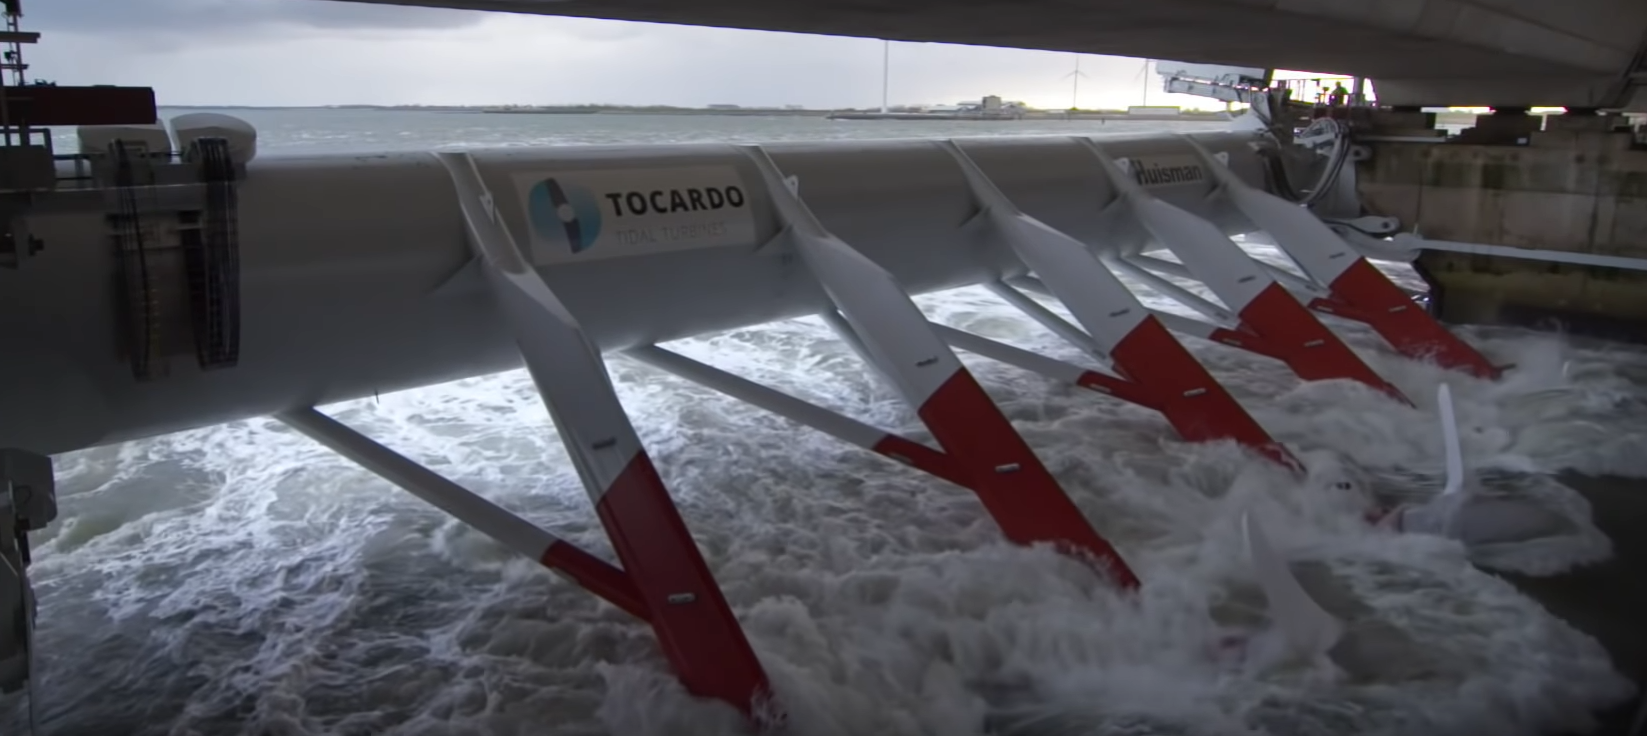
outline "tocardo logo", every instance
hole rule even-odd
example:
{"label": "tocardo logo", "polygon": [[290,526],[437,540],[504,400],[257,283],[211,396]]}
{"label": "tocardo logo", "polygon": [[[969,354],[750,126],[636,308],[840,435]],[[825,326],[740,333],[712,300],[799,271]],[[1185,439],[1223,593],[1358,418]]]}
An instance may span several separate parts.
{"label": "tocardo logo", "polygon": [[742,208],[746,203],[744,194],[738,186],[715,187],[709,186],[672,189],[663,190],[610,192],[603,195],[609,205],[610,212],[616,217],[708,211]]}
{"label": "tocardo logo", "polygon": [[548,178],[532,186],[529,195],[529,216],[533,229],[542,237],[554,242],[564,242],[572,253],[582,252],[595,243],[601,232],[602,218],[599,200],[588,190],[575,184],[563,183],[554,178]]}
{"label": "tocardo logo", "polygon": [[[532,186],[528,195],[528,210],[533,229],[541,237],[554,243],[562,243],[573,254],[585,251],[599,242],[603,231],[609,231],[609,239],[630,244],[699,238],[725,228],[725,217],[748,216],[746,195],[738,185],[635,189],[601,187],[589,188],[563,178],[547,178]],[[714,222],[699,222],[705,217],[714,218]]]}
{"label": "tocardo logo", "polygon": [[1200,165],[1191,164],[1185,165],[1160,165],[1134,161],[1132,165],[1132,173],[1136,182],[1142,186],[1154,186],[1197,183],[1205,180],[1207,174]]}

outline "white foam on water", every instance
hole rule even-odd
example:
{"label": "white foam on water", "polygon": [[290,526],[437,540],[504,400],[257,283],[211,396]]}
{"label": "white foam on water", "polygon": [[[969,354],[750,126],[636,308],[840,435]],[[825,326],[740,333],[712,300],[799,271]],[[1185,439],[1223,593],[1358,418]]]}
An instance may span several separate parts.
{"label": "white foam on water", "polygon": [[[1549,475],[1565,471],[1647,478],[1647,428],[1634,418],[1647,400],[1647,349],[1514,329],[1462,327],[1455,330],[1496,364],[1513,366],[1500,381],[1481,380],[1400,356],[1363,324],[1321,316],[1376,371],[1418,404],[1407,408],[1367,388],[1338,381],[1301,383],[1275,361],[1225,346],[1190,339],[1185,343],[1279,440],[1329,452],[1328,462],[1340,462],[1385,502],[1422,502],[1440,493],[1445,481],[1445,454],[1434,389],[1444,381],[1451,386],[1468,477],[1475,491],[1491,498],[1530,500],[1549,514],[1558,533],[1508,544],[1481,545],[1470,550],[1472,561],[1501,570],[1540,575],[1554,574],[1610,557],[1612,543],[1593,525],[1587,500]],[[1261,261],[1288,268],[1288,257],[1260,236],[1240,238],[1246,250]],[[1177,303],[1153,296],[1143,284],[1123,279],[1154,308],[1191,315]],[[1410,268],[1379,264],[1402,287],[1423,287]],[[1187,289],[1216,302],[1211,292],[1198,282],[1167,277]]]}
{"label": "white foam on water", "polygon": [[[1353,383],[1299,384],[1267,359],[1192,340],[1189,344],[1277,436],[1300,450],[1312,473],[1303,481],[1230,446],[1180,443],[1155,413],[961,354],[1099,530],[1117,544],[1146,583],[1137,597],[1122,596],[1081,565],[1043,550],[1007,547],[972,494],[623,358],[608,361],[623,398],[787,708],[793,734],[1535,733],[1588,728],[1591,712],[1631,693],[1599,646],[1499,580],[1474,569],[1456,542],[1371,530],[1359,518],[1367,488],[1334,487],[1386,468],[1435,469],[1430,491],[1438,490],[1442,452],[1432,399],[1441,370],[1397,359],[1352,328],[1351,343],[1421,405],[1409,408]],[[267,419],[66,455],[61,459],[63,520],[39,539],[47,722],[76,733],[327,734],[729,734],[739,729],[731,708],[686,697],[655,649],[650,629]],[[393,448],[604,556],[611,552],[527,376],[517,371],[327,408],[329,412]],[[1623,459],[1526,441],[1535,424],[1566,423],[1628,434],[1628,419],[1602,396],[1639,401],[1593,350],[1503,331],[1471,336],[1523,366],[1498,385],[1451,375],[1471,471],[1493,462],[1530,471],[1616,469]],[[912,437],[927,438],[917,419],[817,320],[805,319],[678,342],[667,347]],[[1237,522],[1254,512],[1310,590],[1348,629],[1327,667],[1233,670],[1217,656],[1221,639],[1262,625],[1262,603]],[[1083,358],[977,288],[918,299],[934,319],[1076,362]],[[1528,399],[1553,390],[1578,400]]]}
{"label": "white foam on water", "polygon": [[[1563,470],[1647,477],[1646,351],[1504,329],[1460,330],[1498,362],[1518,365],[1500,382],[1477,381],[1395,355],[1366,326],[1331,319],[1330,326],[1419,405],[1409,408],[1361,385],[1338,381],[1303,384],[1271,359],[1190,338],[1184,343],[1310,471],[1300,480],[1231,446],[1181,443],[1157,413],[961,353],[1096,528],[1116,544],[1146,583],[1136,596],[1122,596],[1081,565],[1043,550],[1008,547],[971,493],[620,357],[608,361],[623,399],[778,691],[795,735],[1008,734],[1534,734],[1588,729],[1592,713],[1631,694],[1597,643],[1470,562],[1547,575],[1607,555],[1582,497],[1544,475]],[[730,707],[685,696],[643,625],[270,420],[255,420],[59,456],[61,518],[37,538],[45,725],[62,735],[730,735],[741,728]],[[610,559],[610,548],[527,375],[515,371],[326,408],[332,415],[548,529]],[[908,436],[929,439],[914,415],[817,320],[804,319],[677,342],[667,347]],[[1419,500],[1440,490],[1443,455],[1433,396],[1443,379],[1452,385],[1467,472],[1494,493],[1537,499],[1570,524],[1568,535],[1468,549],[1442,538],[1384,533],[1361,522],[1368,495]],[[1325,664],[1233,667],[1223,642],[1264,628],[1262,597],[1246,556],[1238,519],[1253,513],[1310,592],[1347,630]],[[933,319],[1075,363],[1086,358],[978,288],[919,298]],[[400,145],[353,130],[312,132],[309,119],[263,130],[273,142]],[[485,144],[633,142],[634,133],[533,133],[483,129]],[[0,731],[21,732],[16,697],[0,700]],[[1267,262],[1286,264],[1280,252],[1254,239],[1248,250]],[[1151,307],[1189,313],[1128,280]]]}

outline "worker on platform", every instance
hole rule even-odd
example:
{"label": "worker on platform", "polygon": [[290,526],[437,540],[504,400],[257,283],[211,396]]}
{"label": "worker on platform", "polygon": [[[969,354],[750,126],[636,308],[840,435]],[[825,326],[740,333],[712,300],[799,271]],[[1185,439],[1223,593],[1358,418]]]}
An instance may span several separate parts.
{"label": "worker on platform", "polygon": [[1329,106],[1334,107],[1339,107],[1344,105],[1348,102],[1349,92],[1339,81],[1329,94]]}

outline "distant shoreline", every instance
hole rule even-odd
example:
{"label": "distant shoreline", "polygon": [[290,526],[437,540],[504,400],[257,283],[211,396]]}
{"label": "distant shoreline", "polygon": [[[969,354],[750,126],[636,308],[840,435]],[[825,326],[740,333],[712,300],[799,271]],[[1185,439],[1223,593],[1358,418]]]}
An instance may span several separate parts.
{"label": "distant shoreline", "polygon": [[[785,117],[796,118],[832,118],[846,120],[963,121],[997,122],[1074,120],[1095,121],[1172,122],[1217,121],[1227,119],[1224,111],[1183,110],[1177,115],[1157,113],[1131,113],[1121,110],[1027,110],[1016,116],[999,118],[933,113],[899,112],[884,114],[877,109],[841,109],[835,110],[744,107],[732,108],[695,108],[660,106],[577,105],[573,106],[501,106],[363,105],[267,106],[244,105],[159,105],[162,110],[335,110],[463,114],[673,116]],[[1465,111],[1435,111],[1437,126],[1470,127],[1475,123],[1476,113]]]}
{"label": "distant shoreline", "polygon": [[1228,118],[1224,111],[1184,110],[1177,114],[1149,113],[1129,113],[1123,110],[1026,110],[1009,117],[972,116],[960,114],[903,112],[882,113],[877,109],[798,109],[794,108],[631,106],[597,105],[542,106],[329,105],[303,106],[207,105],[160,105],[164,109],[195,110],[333,110],[531,115],[651,115],[828,118],[855,120],[897,119],[902,120],[982,120],[1000,122],[1019,120],[1045,121],[1050,120],[1131,120],[1140,122],[1194,120],[1214,121]]}

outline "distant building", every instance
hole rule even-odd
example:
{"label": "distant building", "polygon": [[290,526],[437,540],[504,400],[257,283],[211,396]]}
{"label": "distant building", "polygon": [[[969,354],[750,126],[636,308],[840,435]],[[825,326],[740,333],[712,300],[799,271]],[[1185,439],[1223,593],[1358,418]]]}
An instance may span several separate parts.
{"label": "distant building", "polygon": [[1127,114],[1132,115],[1176,115],[1181,114],[1182,110],[1179,106],[1146,106],[1139,105],[1135,106],[1130,106],[1127,110]]}
{"label": "distant building", "polygon": [[801,110],[805,109],[804,105],[792,104],[782,106],[787,110]]}
{"label": "distant building", "polygon": [[963,101],[950,105],[934,105],[926,106],[922,111],[934,113],[983,113],[991,115],[1002,114],[1020,113],[1028,109],[1028,105],[1018,101],[1006,102],[997,95],[990,95],[978,100]]}

